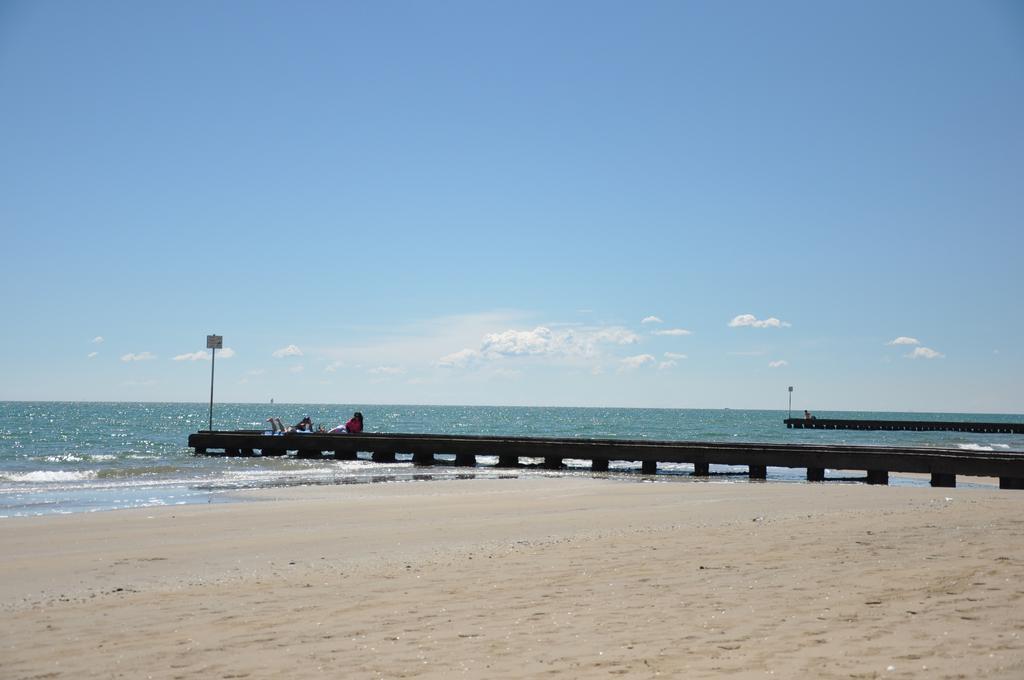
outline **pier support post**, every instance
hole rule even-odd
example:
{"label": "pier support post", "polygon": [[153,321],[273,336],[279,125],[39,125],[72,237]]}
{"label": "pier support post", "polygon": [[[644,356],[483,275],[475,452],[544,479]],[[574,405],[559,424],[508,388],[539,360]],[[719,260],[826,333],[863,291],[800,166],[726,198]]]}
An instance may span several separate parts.
{"label": "pier support post", "polygon": [[225,447],[224,452],[225,456],[236,457],[241,455],[239,448],[229,448]]}
{"label": "pier support post", "polygon": [[241,451],[242,456],[248,457],[252,457],[256,455],[253,448],[242,448]]}
{"label": "pier support post", "polygon": [[767,466],[763,465],[748,465],[748,477],[751,479],[767,479]]}
{"label": "pier support post", "polygon": [[345,450],[335,449],[334,452],[334,458],[337,460],[356,460],[358,456],[355,451],[349,451]]}
{"label": "pier support post", "polygon": [[562,458],[557,456],[546,456],[544,459],[544,468],[549,469],[561,469],[562,465]]}
{"label": "pier support post", "polygon": [[931,487],[948,487],[952,488],[956,486],[956,474],[938,473],[932,473],[931,478]]}
{"label": "pier support post", "polygon": [[888,470],[867,470],[867,483],[875,485],[888,485]]}
{"label": "pier support post", "polygon": [[297,452],[296,457],[300,459],[317,459],[322,458],[322,453],[320,450],[308,449],[299,449]]}
{"label": "pier support post", "polygon": [[592,471],[599,472],[607,472],[609,468],[609,460],[602,458],[594,458],[591,463],[591,467]]}
{"label": "pier support post", "polygon": [[825,468],[811,467],[807,467],[807,481],[813,481],[817,482],[824,481],[825,477]]}
{"label": "pier support post", "polygon": [[207,449],[204,447],[196,447],[194,450],[194,455],[207,455]]}
{"label": "pier support post", "polygon": [[267,457],[286,456],[286,450],[281,448],[264,448],[260,450],[263,457]]}
{"label": "pier support post", "polygon": [[653,475],[657,473],[657,461],[642,461],[642,474],[649,475]]}
{"label": "pier support post", "polygon": [[710,472],[710,463],[693,463],[694,467],[693,476],[709,476]]}
{"label": "pier support post", "polygon": [[461,467],[472,467],[476,465],[476,458],[475,454],[457,453],[455,457],[455,465]]}
{"label": "pier support post", "polygon": [[519,455],[499,455],[497,465],[497,467],[508,468],[514,468],[519,466]]}
{"label": "pier support post", "polygon": [[421,452],[415,452],[412,456],[412,461],[414,465],[421,466],[430,466],[434,464],[434,457],[433,453]]}
{"label": "pier support post", "polygon": [[1016,490],[1024,489],[1024,478],[1006,477],[1000,477],[1000,489],[1018,489]]}
{"label": "pier support post", "polygon": [[395,453],[391,451],[374,451],[371,456],[371,461],[378,463],[395,463]]}

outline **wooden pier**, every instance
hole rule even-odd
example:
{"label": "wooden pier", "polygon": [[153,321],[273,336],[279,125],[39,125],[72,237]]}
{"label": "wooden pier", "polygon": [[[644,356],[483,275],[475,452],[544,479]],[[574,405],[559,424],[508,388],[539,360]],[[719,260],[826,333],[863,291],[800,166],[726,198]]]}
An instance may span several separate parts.
{"label": "wooden pier", "polygon": [[1024,423],[992,423],[963,421],[959,422],[943,421],[877,420],[868,420],[813,418],[788,418],[783,421],[788,428],[805,429],[866,430],[911,431],[945,431],[998,434],[1024,434]]}
{"label": "wooden pier", "polygon": [[610,461],[640,462],[643,474],[656,474],[658,463],[683,463],[693,465],[695,476],[709,476],[711,465],[747,466],[749,478],[766,479],[768,467],[805,468],[808,481],[825,481],[825,470],[865,470],[868,484],[887,484],[889,472],[930,473],[932,486],[955,487],[957,475],[999,477],[1001,489],[1024,489],[1024,453],[975,451],[949,449],[840,445],[694,442],[637,440],[413,434],[305,434],[265,435],[258,431],[202,431],[189,436],[188,443],[197,455],[282,456],[292,452],[303,458],[319,458],[326,455],[339,459],[354,459],[360,451],[371,453],[371,460],[383,463],[394,462],[396,454],[410,454],[414,465],[435,465],[437,455],[454,455],[455,466],[475,466],[477,455],[496,456],[498,467],[519,467],[521,458],[542,459],[544,468],[560,469],[566,459],[590,460],[593,471],[608,471]]}

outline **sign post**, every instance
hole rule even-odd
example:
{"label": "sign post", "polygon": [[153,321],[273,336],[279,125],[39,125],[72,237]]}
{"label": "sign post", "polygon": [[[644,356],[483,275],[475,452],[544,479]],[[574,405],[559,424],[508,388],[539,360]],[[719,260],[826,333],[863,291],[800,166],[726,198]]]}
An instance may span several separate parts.
{"label": "sign post", "polygon": [[791,418],[791,414],[792,400],[793,386],[789,386],[788,388],[789,396],[789,405],[788,418],[792,419]]}
{"label": "sign post", "polygon": [[209,416],[209,431],[212,431],[213,402],[214,390],[214,381],[215,359],[217,349],[222,349],[223,345],[223,340],[222,336],[216,335],[208,335],[206,347],[212,350],[211,363],[211,380],[210,393]]}

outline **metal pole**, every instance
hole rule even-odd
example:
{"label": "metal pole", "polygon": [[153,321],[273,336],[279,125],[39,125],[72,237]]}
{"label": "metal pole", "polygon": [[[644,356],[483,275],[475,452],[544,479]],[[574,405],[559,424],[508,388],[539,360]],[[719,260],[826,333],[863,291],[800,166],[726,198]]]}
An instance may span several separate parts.
{"label": "metal pole", "polygon": [[792,386],[789,386],[788,393],[789,391],[789,403],[788,418],[791,419],[792,396],[793,388]]}
{"label": "metal pole", "polygon": [[210,393],[209,416],[209,431],[212,431],[213,400],[214,392],[214,373],[215,365],[216,347],[212,348],[211,369],[211,382]]}

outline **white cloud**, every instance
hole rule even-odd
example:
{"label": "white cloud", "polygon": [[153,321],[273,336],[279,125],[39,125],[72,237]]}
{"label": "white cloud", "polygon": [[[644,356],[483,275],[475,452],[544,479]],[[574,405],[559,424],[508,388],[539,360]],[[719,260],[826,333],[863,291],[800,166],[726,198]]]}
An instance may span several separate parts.
{"label": "white cloud", "polygon": [[482,343],[482,354],[508,355],[513,356],[550,354],[559,342],[551,330],[545,327],[538,327],[530,331],[509,330],[499,333],[493,333],[486,335]]}
{"label": "white cloud", "polygon": [[463,368],[480,361],[482,357],[479,351],[467,348],[440,358],[436,363],[442,367],[457,368]]}
{"label": "white cloud", "polygon": [[742,314],[735,317],[729,322],[728,326],[731,327],[777,328],[782,327],[791,327],[790,323],[782,321],[774,317],[770,317],[761,321],[751,314]]}
{"label": "white cloud", "polygon": [[294,344],[290,344],[290,345],[272,352],[272,356],[276,358],[282,358],[292,356],[303,356],[302,350]]}
{"label": "white cloud", "polygon": [[90,352],[87,356],[87,358],[91,358],[90,359],[95,357],[100,353],[96,351],[92,351],[94,352]]}
{"label": "white cloud", "polygon": [[893,345],[919,345],[920,341],[916,338],[904,336],[899,336],[885,344],[892,346]]}
{"label": "white cloud", "polygon": [[671,360],[688,359],[687,355],[679,353],[671,352],[664,352],[664,356]]}
{"label": "white cloud", "polygon": [[628,357],[619,360],[621,365],[624,369],[633,369],[638,368],[656,361],[655,357],[649,354],[642,354]]}
{"label": "white cloud", "polygon": [[289,370],[289,372],[294,373],[299,373],[303,371],[305,366],[301,365],[295,365],[297,366],[292,366]]}
{"label": "white cloud", "polygon": [[95,344],[99,344],[104,342],[104,340],[103,336],[96,336],[91,342]]}
{"label": "white cloud", "polygon": [[[211,360],[211,351],[200,350],[199,351],[177,355],[171,359],[174,361],[190,361]],[[232,348],[224,348],[216,354],[220,358],[226,359],[234,357],[236,353]]]}
{"label": "white cloud", "polygon": [[182,354],[176,356],[171,359],[174,361],[188,361],[209,360],[210,356],[206,351],[197,351],[197,352]]}
{"label": "white cloud", "polygon": [[405,373],[405,369],[399,366],[379,366],[368,371],[370,374],[383,375],[399,375]]}
{"label": "white cloud", "polygon": [[769,362],[768,366],[772,368],[778,368],[788,366],[788,362],[785,360],[777,360]]}
{"label": "white cloud", "polygon": [[344,362],[340,361],[331,361],[325,368],[325,372],[336,372],[340,368],[346,367],[345,366]]}
{"label": "white cloud", "polygon": [[927,347],[915,347],[913,351],[906,355],[907,358],[916,359],[921,358],[928,359],[943,358],[945,355],[937,351]]}
{"label": "white cloud", "polygon": [[657,330],[652,332],[653,335],[662,336],[688,336],[693,334],[690,330],[675,328],[677,329],[671,329]]}
{"label": "white cloud", "polygon": [[360,365],[367,367],[401,364],[408,367],[421,366],[440,366],[438,357],[444,357],[461,348],[479,348],[481,340],[487,333],[499,328],[516,328],[525,316],[523,312],[503,311],[466,315],[453,315],[412,321],[405,324],[387,324],[358,343],[310,348],[302,347],[307,355],[314,354],[327,362],[336,361],[343,362],[345,369],[359,370]]}
{"label": "white cloud", "polygon": [[620,327],[593,328],[554,330],[544,326],[538,326],[531,330],[509,330],[485,335],[478,350],[466,349],[445,356],[437,363],[447,366],[464,366],[478,360],[508,357],[593,357],[599,354],[601,345],[629,345],[639,341],[639,336],[630,330]]}
{"label": "white cloud", "polygon": [[157,358],[151,352],[145,351],[140,353],[129,353],[121,356],[121,361],[126,362],[139,361],[152,360]]}
{"label": "white cloud", "polygon": [[674,360],[667,360],[659,363],[658,370],[664,370],[678,366],[678,362]]}
{"label": "white cloud", "polygon": [[[639,341],[639,336],[633,332],[620,327],[612,327],[593,331],[585,331],[576,334],[576,338],[580,340],[585,344],[589,342],[598,342],[622,345],[634,344]],[[592,334],[588,338],[588,333]]]}
{"label": "white cloud", "polygon": [[662,319],[656,316],[650,315],[652,316],[648,316],[641,320],[641,324],[658,323],[663,323]]}
{"label": "white cloud", "polygon": [[647,340],[626,327],[584,323],[532,324],[533,314],[512,310],[499,310],[494,312],[440,317],[415,321],[403,326],[389,324],[359,344],[304,348],[305,354],[329,361],[343,361],[346,369],[364,372],[376,366],[402,365],[408,369],[407,377],[419,367],[455,370],[484,371],[487,376],[494,376],[497,367],[523,369],[527,367],[512,364],[560,364],[587,371],[597,361],[615,362],[618,347],[625,347]]}

